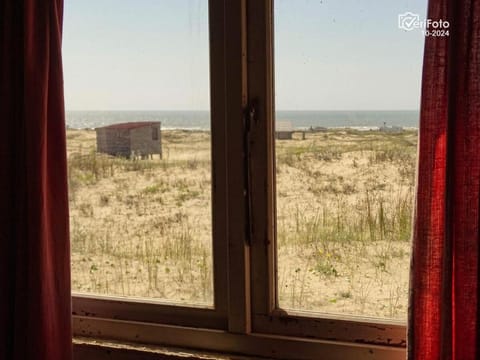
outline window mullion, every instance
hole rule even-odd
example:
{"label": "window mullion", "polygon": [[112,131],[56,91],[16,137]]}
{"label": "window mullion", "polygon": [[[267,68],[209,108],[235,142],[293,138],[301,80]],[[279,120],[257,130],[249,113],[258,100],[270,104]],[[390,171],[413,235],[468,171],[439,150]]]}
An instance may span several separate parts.
{"label": "window mullion", "polygon": [[276,308],[276,291],[275,248],[275,195],[274,164],[275,154],[274,137],[273,56],[273,0],[249,0],[248,5],[248,88],[250,101],[256,104],[256,116],[250,132],[249,158],[252,210],[251,216],[252,226],[251,270],[252,274],[252,309],[254,314],[268,314]]}
{"label": "window mullion", "polygon": [[214,293],[214,302],[215,310],[226,318],[227,314],[228,280],[226,271],[227,265],[227,245],[226,241],[227,235],[227,204],[226,139],[225,134],[226,130],[225,113],[226,109],[225,98],[225,26],[224,22],[225,0],[209,0],[210,62],[211,116],[212,146],[212,200],[213,240]]}
{"label": "window mullion", "polygon": [[237,333],[249,333],[251,329],[250,299],[249,250],[247,243],[248,234],[246,230],[247,216],[247,196],[245,187],[244,146],[244,137],[245,131],[243,114],[247,101],[246,25],[246,0],[226,1],[225,14],[225,49],[226,91],[225,96],[226,110],[225,114],[227,143],[226,148],[227,152],[228,222],[228,280],[229,284],[228,315],[229,331]]}

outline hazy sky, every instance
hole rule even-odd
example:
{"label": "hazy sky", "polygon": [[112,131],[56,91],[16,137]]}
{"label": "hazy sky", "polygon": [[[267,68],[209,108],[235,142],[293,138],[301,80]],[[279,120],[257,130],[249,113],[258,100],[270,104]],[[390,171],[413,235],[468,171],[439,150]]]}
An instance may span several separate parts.
{"label": "hazy sky", "polygon": [[[207,0],[65,0],[64,36],[63,40],[66,106],[67,110],[204,110],[209,108],[208,17]],[[410,11],[425,17],[426,0],[275,0],[275,33],[276,103],[277,109],[306,110],[369,110],[417,109],[419,105],[421,70],[424,40],[420,29],[409,32],[398,29],[398,14]]]}

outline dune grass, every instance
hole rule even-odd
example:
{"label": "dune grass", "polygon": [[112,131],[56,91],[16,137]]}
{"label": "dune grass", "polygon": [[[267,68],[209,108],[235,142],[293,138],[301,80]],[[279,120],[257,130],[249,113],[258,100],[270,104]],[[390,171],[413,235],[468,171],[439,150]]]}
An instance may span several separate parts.
{"label": "dune grass", "polygon": [[[297,139],[277,141],[277,188],[278,266],[279,302],[282,307],[329,312],[397,318],[405,317],[416,154],[417,133],[413,131],[394,134],[348,130],[330,130],[323,133],[308,133],[306,140]],[[164,159],[131,160],[95,153],[95,132],[87,130],[67,130],[71,225],[72,259],[72,284],[74,290],[122,296],[150,297],[190,303],[213,304],[213,290],[211,228],[211,200],[210,137],[208,132],[162,131]]]}

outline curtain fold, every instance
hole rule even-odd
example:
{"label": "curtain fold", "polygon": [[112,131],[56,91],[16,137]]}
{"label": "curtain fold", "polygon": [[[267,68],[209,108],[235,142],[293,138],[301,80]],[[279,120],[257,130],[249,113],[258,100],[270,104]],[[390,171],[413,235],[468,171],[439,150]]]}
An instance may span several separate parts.
{"label": "curtain fold", "polygon": [[437,360],[441,359],[472,360],[480,358],[479,304],[479,242],[480,188],[480,0],[429,0],[428,18],[434,20],[442,19],[450,22],[449,37],[426,37],[422,90],[417,194],[410,288],[410,300],[408,338],[408,356],[410,360]]}
{"label": "curtain fold", "polygon": [[67,177],[61,46],[63,0],[8,0],[0,2],[0,115],[2,127],[0,134],[0,359],[19,360],[71,360],[71,333],[70,257],[69,242]]}

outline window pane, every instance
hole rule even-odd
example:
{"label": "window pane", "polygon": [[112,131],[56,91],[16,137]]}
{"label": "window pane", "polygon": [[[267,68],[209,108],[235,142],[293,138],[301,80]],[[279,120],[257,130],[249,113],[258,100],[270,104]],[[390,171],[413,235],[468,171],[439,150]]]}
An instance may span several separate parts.
{"label": "window pane", "polygon": [[276,159],[277,199],[278,300],[281,308],[388,318],[406,319],[413,201],[414,197],[421,73],[424,38],[421,29],[410,31],[399,29],[399,15],[409,11],[425,17],[426,1],[298,1],[276,0],[275,5]]}
{"label": "window pane", "polygon": [[70,202],[70,216],[72,259],[72,286],[74,291],[119,296],[142,297],[179,302],[213,305],[211,186],[211,156],[209,83],[208,0],[158,1],[127,1],[97,0],[92,1],[67,1],[65,10],[64,57]]}

